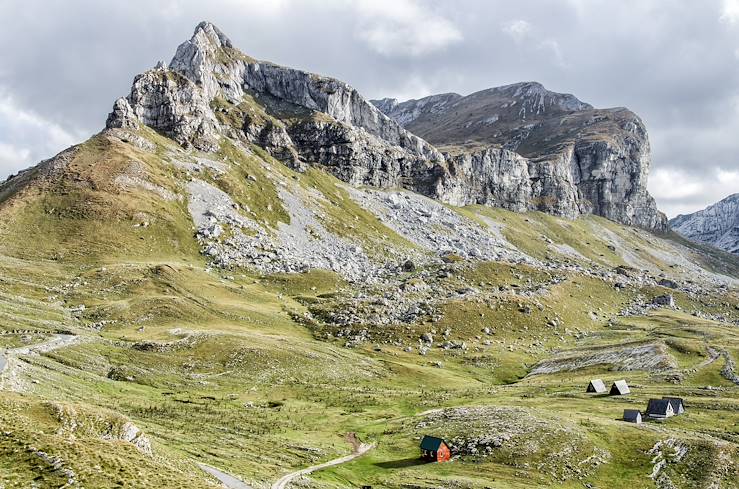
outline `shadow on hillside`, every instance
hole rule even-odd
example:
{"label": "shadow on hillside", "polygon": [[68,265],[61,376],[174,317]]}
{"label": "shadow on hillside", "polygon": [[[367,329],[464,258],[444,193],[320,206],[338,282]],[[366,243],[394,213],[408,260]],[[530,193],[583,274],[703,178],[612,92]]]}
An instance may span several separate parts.
{"label": "shadow on hillside", "polygon": [[375,463],[374,465],[381,468],[390,469],[395,469],[408,467],[426,464],[431,462],[427,460],[423,459],[419,457],[409,458]]}

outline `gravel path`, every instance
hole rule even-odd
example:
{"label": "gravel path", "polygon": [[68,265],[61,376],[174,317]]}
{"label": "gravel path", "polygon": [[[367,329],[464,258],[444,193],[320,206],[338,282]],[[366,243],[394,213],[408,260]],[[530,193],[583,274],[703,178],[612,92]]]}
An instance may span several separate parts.
{"label": "gravel path", "polygon": [[82,338],[78,336],[70,334],[55,334],[47,341],[37,344],[0,351],[0,390],[7,388],[11,390],[21,390],[22,386],[18,382],[14,375],[13,368],[14,364],[12,360],[19,355],[27,355],[38,354],[73,345],[79,342]]}
{"label": "gravel path", "polygon": [[342,457],[317,465],[313,466],[285,475],[272,485],[272,489],[287,489],[292,481],[299,477],[325,468],[342,464],[350,461],[356,459],[375,447],[375,444],[361,444],[352,454]]}
{"label": "gravel path", "polygon": [[208,473],[216,478],[226,487],[230,489],[252,489],[251,487],[243,482],[239,479],[211,466],[201,463],[196,464],[204,471]]}
{"label": "gravel path", "polygon": [[8,365],[8,361],[11,356],[38,354],[50,351],[75,344],[80,340],[79,336],[68,334],[55,334],[51,339],[43,343],[10,349],[0,352],[0,373],[2,373]]}

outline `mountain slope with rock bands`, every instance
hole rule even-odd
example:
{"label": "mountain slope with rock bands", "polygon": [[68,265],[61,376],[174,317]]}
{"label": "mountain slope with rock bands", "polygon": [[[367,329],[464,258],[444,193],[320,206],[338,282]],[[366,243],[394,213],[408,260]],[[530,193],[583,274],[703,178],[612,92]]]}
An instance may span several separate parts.
{"label": "mountain slope with rock bands", "polygon": [[[561,100],[535,83],[492,90],[505,109],[492,113],[486,98],[477,94],[452,100],[443,97],[446,109],[471,106],[483,119],[472,117],[469,107],[462,111],[466,127],[484,128],[500,136],[477,138],[475,148],[442,153],[412,132],[416,132],[438,145],[467,142],[426,131],[420,123],[427,114],[405,121],[405,129],[378,110],[351,87],[337,80],[255,60],[235,49],[228,38],[212,24],[201,23],[192,38],[180,46],[171,62],[138,76],[128,97],[117,100],[107,127],[134,127],[141,122],[185,145],[206,151],[217,151],[219,135],[226,134],[259,145],[292,168],[301,169],[318,164],[348,184],[387,188],[402,187],[454,205],[483,204],[519,211],[539,210],[570,218],[593,213],[629,225],[664,231],[666,221],[645,189],[649,164],[649,147],[645,128],[637,116],[625,110],[595,110],[571,97]],[[447,118],[438,119],[438,104],[432,104],[432,125],[442,132],[457,126]],[[540,149],[535,141],[547,141]],[[559,119],[548,117],[551,110]],[[510,144],[497,144],[504,139]]]}
{"label": "mountain slope with rock bands", "polygon": [[739,254],[739,194],[733,194],[704,209],[688,215],[679,215],[669,221],[670,229],[691,240],[707,244],[734,254]]}

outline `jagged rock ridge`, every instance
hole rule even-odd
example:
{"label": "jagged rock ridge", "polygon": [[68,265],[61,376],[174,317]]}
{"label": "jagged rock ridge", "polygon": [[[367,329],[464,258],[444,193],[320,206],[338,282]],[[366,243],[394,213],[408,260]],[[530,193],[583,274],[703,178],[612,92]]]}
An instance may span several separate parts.
{"label": "jagged rock ridge", "polygon": [[669,225],[674,231],[691,240],[711,245],[731,253],[739,254],[739,193],[729,196],[714,204],[704,209],[691,214],[677,216],[669,221]]}
{"label": "jagged rock ridge", "polygon": [[[229,39],[214,25],[204,22],[198,25],[192,38],[179,46],[169,65],[160,64],[135,78],[130,95],[117,100],[107,122],[107,128],[136,128],[141,122],[186,146],[215,153],[223,136],[258,145],[292,168],[299,170],[317,164],[350,184],[385,188],[402,187],[455,205],[480,204],[498,206],[518,211],[539,210],[571,218],[592,212],[626,224],[661,230],[665,222],[645,188],[650,153],[643,124],[632,114],[624,110],[598,111],[569,95],[552,94],[537,84],[521,84],[484,91],[467,97],[448,93],[413,102],[413,107],[386,99],[376,103],[389,117],[344,82],[254,59],[235,49]],[[487,137],[470,146],[447,136],[445,117],[462,106],[477,107],[483,100],[485,104],[466,115],[465,127],[485,127],[485,135],[496,134],[500,141]],[[527,150],[535,141],[546,141],[551,150],[537,153]],[[506,109],[506,113],[491,113],[490,99]],[[437,144],[448,146],[444,155],[415,131]],[[563,117],[574,122],[563,125]],[[516,101],[499,103],[518,96]],[[568,140],[558,133],[565,130]]]}
{"label": "jagged rock ridge", "polygon": [[107,123],[108,127],[135,127],[141,122],[188,146],[205,151],[216,151],[223,136],[243,139],[263,147],[274,156],[297,170],[308,164],[322,164],[338,177],[354,185],[371,185],[383,187],[409,186],[417,190],[414,185],[404,185],[403,179],[423,180],[415,177],[444,158],[434,147],[402,128],[361,97],[353,88],[338,80],[255,60],[234,49],[227,37],[214,25],[204,22],[198,25],[192,38],[179,46],[167,68],[161,62],[156,68],[136,77],[130,95],[117,101]]}
{"label": "jagged rock ridge", "polygon": [[666,221],[646,189],[650,160],[650,149],[646,130],[641,120],[626,108],[596,109],[571,95],[548,91],[539,83],[527,82],[484,90],[465,96],[449,93],[399,103],[391,98],[372,102],[403,126],[453,155],[448,157],[468,168],[490,158],[492,149],[514,152],[524,158],[517,159],[498,153],[509,161],[516,160],[516,165],[502,165],[516,176],[510,179],[504,172],[496,177],[496,187],[504,186],[490,202],[480,201],[487,189],[479,189],[479,182],[471,184],[477,189],[466,196],[457,195],[465,203],[477,199],[479,203],[495,203],[514,194],[521,197],[502,205],[513,210],[534,209],[572,217],[588,213],[598,214],[619,222],[656,230],[665,230]]}

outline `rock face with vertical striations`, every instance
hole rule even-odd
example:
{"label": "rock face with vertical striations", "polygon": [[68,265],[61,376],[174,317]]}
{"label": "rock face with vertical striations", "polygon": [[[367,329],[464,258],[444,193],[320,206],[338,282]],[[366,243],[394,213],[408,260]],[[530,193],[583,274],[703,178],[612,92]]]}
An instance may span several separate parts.
{"label": "rock face with vertical striations", "polygon": [[[399,103],[391,98],[373,101],[378,107],[405,127],[443,150],[455,153],[468,153],[461,160],[484,160],[490,156],[489,148],[498,148],[514,152],[524,158],[516,175],[528,174],[528,183],[517,177],[511,180],[502,174],[490,177],[491,183],[514,186],[509,189],[501,189],[501,194],[531,195],[524,208],[539,210],[569,217],[592,213],[623,223],[660,231],[666,229],[666,218],[657,209],[654,201],[646,189],[650,160],[650,149],[646,130],[640,119],[626,108],[596,109],[571,95],[552,92],[534,81],[484,90],[467,96],[444,94]],[[467,196],[455,195],[460,202],[490,203],[488,197],[472,191]],[[513,201],[493,204],[513,209],[521,208],[521,202]],[[481,174],[476,180],[485,179]]]}
{"label": "rock face with vertical striations", "polygon": [[739,254],[739,193],[730,196],[704,209],[688,215],[679,215],[669,221],[671,229],[691,240],[711,245],[731,253]]}
{"label": "rock face with vertical striations", "polygon": [[454,205],[483,204],[519,211],[540,210],[572,219],[591,212],[623,223],[655,230],[664,230],[665,222],[645,188],[649,164],[649,146],[643,123],[627,109],[597,110],[570,95],[556,94],[533,82],[482,91],[465,97],[451,93],[400,103],[389,98],[369,103],[355,89],[338,80],[253,59],[234,48],[230,40],[214,25],[204,22],[198,25],[191,39],[180,45],[168,66],[162,64],[135,78],[130,94],[116,101],[107,123],[107,128],[134,128],[143,123],[185,146],[208,152],[218,152],[223,137],[257,145],[293,169],[302,170],[312,165],[322,167],[348,184],[406,188]]}

